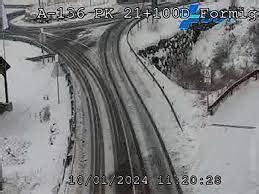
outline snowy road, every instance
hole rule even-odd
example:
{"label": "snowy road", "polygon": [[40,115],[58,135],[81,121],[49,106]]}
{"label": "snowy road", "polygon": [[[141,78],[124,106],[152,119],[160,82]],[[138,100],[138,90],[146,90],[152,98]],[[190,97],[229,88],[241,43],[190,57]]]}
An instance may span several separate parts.
{"label": "snowy road", "polygon": [[[173,177],[175,173],[167,152],[158,132],[157,127],[136,89],[131,80],[122,63],[119,48],[119,43],[120,35],[127,24],[126,22],[110,29],[102,36],[100,45],[103,63],[106,67],[109,74],[110,78],[114,85],[114,89],[119,97],[121,96],[122,103],[126,110],[132,124],[131,128],[126,127],[124,130],[127,134],[130,130],[134,134],[142,133],[141,137],[137,136],[136,141],[138,140],[141,147],[136,147],[141,151],[141,155],[133,152],[133,149],[129,152],[134,167],[139,163],[144,167],[145,171],[144,173],[149,177],[150,184],[148,193],[182,193],[180,186],[174,184]],[[172,181],[171,185],[158,185],[157,179],[160,175],[165,178],[168,174],[172,177]],[[133,168],[132,174],[139,176],[141,171],[137,168]],[[143,191],[137,189],[138,193],[143,193]],[[133,144],[129,144],[130,149]],[[144,159],[140,157],[144,155]],[[141,139],[142,143],[140,144]],[[127,138],[129,138],[128,134]]]}

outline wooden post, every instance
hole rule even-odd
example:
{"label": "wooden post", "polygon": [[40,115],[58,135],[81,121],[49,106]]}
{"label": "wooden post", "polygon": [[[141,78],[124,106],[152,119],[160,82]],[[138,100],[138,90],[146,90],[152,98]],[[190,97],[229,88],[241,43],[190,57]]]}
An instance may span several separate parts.
{"label": "wooden post", "polygon": [[[7,72],[6,65],[5,63],[4,66],[4,70],[3,74],[5,87],[5,93],[6,103],[9,103],[8,90],[7,75],[6,70]],[[6,56],[5,43],[5,33],[3,30],[3,54],[4,60],[6,60]]]}
{"label": "wooden post", "polygon": [[9,102],[8,89],[7,77],[6,70],[3,75],[4,79],[5,91],[5,95],[7,105]]}
{"label": "wooden post", "polygon": [[55,62],[56,70],[56,74],[57,88],[58,102],[59,105],[60,103],[60,99],[59,84],[59,57],[57,53],[55,56]]}
{"label": "wooden post", "polygon": [[44,50],[42,45],[42,60],[43,66],[45,64],[44,55]]}
{"label": "wooden post", "polygon": [[1,160],[0,162],[0,192],[3,191],[3,173]]}
{"label": "wooden post", "polygon": [[57,78],[57,90],[58,100],[58,104],[60,104],[60,98],[59,85],[59,64],[60,63],[56,62],[56,67],[57,75],[56,80]]}

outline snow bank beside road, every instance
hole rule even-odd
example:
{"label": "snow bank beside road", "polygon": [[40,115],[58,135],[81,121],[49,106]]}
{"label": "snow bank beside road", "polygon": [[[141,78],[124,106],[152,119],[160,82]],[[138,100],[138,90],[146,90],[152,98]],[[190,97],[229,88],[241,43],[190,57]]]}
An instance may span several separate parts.
{"label": "snow bank beside road", "polygon": [[61,75],[59,79],[60,85],[60,90],[61,104],[57,104],[57,93],[55,72],[53,72],[54,67],[52,63],[48,63],[44,65],[41,63],[35,63],[25,60],[26,57],[33,57],[41,54],[41,49],[19,42],[6,41],[7,62],[12,66],[8,72],[9,89],[10,99],[13,103],[14,109],[12,112],[7,112],[0,116],[0,156],[4,163],[3,172],[8,184],[3,186],[13,194],[16,194],[16,190],[21,190],[21,194],[51,194],[53,189],[57,184],[63,173],[63,159],[66,155],[67,145],[67,138],[69,135],[70,101],[69,91],[66,86],[65,77]]}
{"label": "snow bank beside road", "polygon": [[134,33],[134,36],[131,36],[131,41],[134,42],[134,47],[138,49],[144,48],[148,46],[157,42],[163,38],[168,38],[174,35],[178,30],[179,25],[180,21],[172,18],[168,19],[163,19],[155,20],[153,25],[151,19],[147,20],[146,19],[141,21],[141,25],[140,29],[137,29],[137,27],[134,28],[132,32]]}

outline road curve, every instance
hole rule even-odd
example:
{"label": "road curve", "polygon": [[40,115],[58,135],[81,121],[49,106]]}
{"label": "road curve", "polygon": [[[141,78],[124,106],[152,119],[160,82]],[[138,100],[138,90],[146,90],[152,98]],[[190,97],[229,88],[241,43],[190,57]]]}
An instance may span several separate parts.
{"label": "road curve", "polygon": [[[156,125],[136,89],[134,85],[131,81],[124,67],[124,65],[121,61],[119,46],[120,36],[128,24],[126,20],[125,22],[120,23],[113,26],[104,33],[100,41],[99,47],[103,66],[103,72],[108,72],[110,81],[113,85],[118,95],[122,98],[122,102],[126,109],[133,124],[134,130],[138,137],[138,144],[141,145],[141,153],[144,158],[144,167],[150,182],[149,187],[149,193],[160,194],[182,193],[182,190],[175,180],[176,175],[170,159]],[[172,181],[172,185],[158,185],[158,177],[160,176],[164,177],[170,176]]]}
{"label": "road curve", "polygon": [[[82,48],[82,45],[76,43],[70,44],[66,40],[61,38],[55,41],[53,37],[51,37],[48,46],[50,46],[64,58],[67,64],[69,64],[74,73],[81,76],[85,82],[90,80],[91,86],[88,87],[87,92],[93,88],[98,88],[99,93],[95,92],[90,99],[96,99],[101,96],[104,102],[106,114],[109,119],[109,123],[110,127],[108,127],[112,134],[114,165],[114,171],[110,174],[106,174],[105,171],[104,161],[105,155],[111,154],[113,153],[103,153],[103,146],[98,145],[103,143],[102,136],[97,134],[102,133],[101,128],[108,128],[102,125],[103,121],[97,121],[105,119],[102,112],[98,111],[93,112],[94,117],[100,118],[94,122],[94,127],[92,130],[92,135],[98,138],[92,138],[93,145],[92,156],[92,174],[101,176],[105,175],[110,178],[114,174],[118,176],[124,176],[122,177],[137,175],[144,178],[145,174],[143,163],[131,122],[124,106],[121,102],[121,99],[119,95],[115,94],[113,89],[106,74],[99,73],[98,69],[83,55],[86,48]],[[125,194],[138,193],[149,194],[149,188],[145,185],[136,186],[123,184],[124,185],[118,185],[114,184],[114,189],[112,193]],[[107,186],[94,186],[93,183],[89,193],[110,193],[107,190]],[[58,48],[54,45],[59,45],[59,48]]]}

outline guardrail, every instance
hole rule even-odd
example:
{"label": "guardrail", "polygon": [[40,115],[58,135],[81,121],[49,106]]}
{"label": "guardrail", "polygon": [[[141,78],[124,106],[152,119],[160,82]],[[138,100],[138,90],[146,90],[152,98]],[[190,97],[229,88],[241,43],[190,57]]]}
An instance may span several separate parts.
{"label": "guardrail", "polygon": [[259,69],[258,69],[246,75],[234,83],[228,88],[224,91],[224,93],[219,96],[212,105],[208,106],[208,113],[209,111],[210,115],[213,115],[221,103],[228,97],[233,94],[234,90],[238,88],[241,84],[247,81],[249,81],[250,78],[253,77],[257,80],[257,76],[259,73]]}
{"label": "guardrail", "polygon": [[[10,13],[7,14],[8,22],[9,26],[10,25],[10,21],[15,18],[24,14],[25,14],[25,10],[17,10],[17,11]],[[0,18],[0,26],[2,29],[2,18]]]}
{"label": "guardrail", "polygon": [[28,60],[35,62],[40,61],[43,59],[47,59],[49,63],[50,59],[51,59],[51,62],[53,62],[55,58],[55,54],[51,53],[53,54],[46,54],[39,56],[33,57],[29,57],[25,59]]}
{"label": "guardrail", "polygon": [[9,8],[14,9],[14,8],[19,9],[25,9],[32,6],[32,4],[22,5],[24,4],[5,4],[5,8]]}
{"label": "guardrail", "polygon": [[19,16],[25,14],[25,10],[17,10],[17,11],[7,14],[8,20],[10,20],[14,19],[14,18]]}
{"label": "guardrail", "polygon": [[[33,45],[37,47],[42,48],[46,51],[51,54],[53,54],[55,53],[44,45],[32,39],[25,36],[16,35],[8,32],[8,33],[5,34],[5,39],[15,41],[19,41],[27,43],[31,45]],[[1,34],[0,39],[2,39],[2,33],[0,33]]]}
{"label": "guardrail", "polygon": [[160,84],[156,79],[154,76],[146,66],[142,60],[135,51],[132,46],[129,40],[129,34],[130,32],[140,20],[137,20],[133,22],[132,23],[130,27],[128,32],[127,33],[127,42],[129,46],[131,51],[140,62],[144,68],[152,78],[161,91],[167,102],[170,107],[173,114],[175,118],[180,129],[183,131],[183,129],[177,114],[176,113],[176,112],[173,107],[173,106],[168,97],[165,93],[163,88]]}

